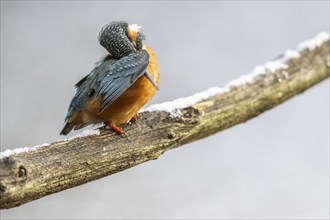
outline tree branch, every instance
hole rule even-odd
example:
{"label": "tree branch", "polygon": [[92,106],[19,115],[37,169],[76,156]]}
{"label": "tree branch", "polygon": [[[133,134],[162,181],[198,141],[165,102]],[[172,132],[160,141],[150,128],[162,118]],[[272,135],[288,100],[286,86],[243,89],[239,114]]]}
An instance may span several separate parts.
{"label": "tree branch", "polygon": [[138,122],[123,127],[127,137],[123,138],[111,131],[105,130],[93,130],[89,135],[56,142],[43,146],[16,149],[12,151],[8,150],[1,153],[0,162],[0,209],[11,208],[45,196],[54,193],[92,181],[132,167],[144,162],[155,159],[168,150],[208,136],[237,124],[244,122],[302,92],[330,76],[329,36],[326,32],[311,40],[304,42],[298,46],[298,51],[288,50],[282,57],[258,67],[249,75],[241,77],[222,88],[212,88],[205,92],[189,97],[153,106],[138,115]]}

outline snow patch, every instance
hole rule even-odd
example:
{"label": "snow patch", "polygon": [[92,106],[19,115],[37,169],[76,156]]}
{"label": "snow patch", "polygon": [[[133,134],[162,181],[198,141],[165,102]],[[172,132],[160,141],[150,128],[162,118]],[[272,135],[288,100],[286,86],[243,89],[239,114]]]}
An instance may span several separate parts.
{"label": "snow patch", "polygon": [[[140,111],[141,112],[150,111],[148,112],[157,111],[165,111],[169,113],[171,117],[177,117],[181,116],[180,108],[185,108],[217,94],[229,92],[232,88],[237,87],[241,85],[251,83],[259,76],[265,74],[269,72],[275,72],[281,69],[287,69],[288,67],[287,62],[292,59],[300,57],[300,52],[298,52],[307,48],[312,49],[323,44],[325,41],[329,40],[329,33],[321,32],[315,38],[303,42],[298,45],[298,50],[294,50],[290,49],[286,50],[283,55],[276,59],[272,61],[267,62],[263,65],[256,66],[250,74],[243,75],[236,79],[230,82],[223,87],[212,87],[205,91],[195,94],[191,96],[177,99],[172,101],[168,101],[160,104],[155,104],[147,108]],[[289,77],[289,74],[284,70],[282,73],[286,79]],[[281,78],[277,81],[281,82],[283,80]],[[265,80],[271,80],[270,78]]]}
{"label": "snow patch", "polygon": [[181,116],[181,112],[179,109],[187,107],[196,103],[202,100],[215,95],[221,93],[229,91],[227,88],[213,87],[203,92],[197,93],[194,95],[188,97],[182,98],[177,99],[173,101],[169,101],[159,104],[155,104],[147,108],[142,110],[141,112],[148,111],[164,111],[169,112],[171,117],[177,117]]}
{"label": "snow patch", "polygon": [[330,36],[328,32],[320,32],[315,38],[301,42],[298,46],[298,50],[302,51],[303,50],[307,49],[311,50],[316,48],[317,47],[321,46],[324,42],[329,40]]}
{"label": "snow patch", "polygon": [[66,140],[66,141],[70,141],[75,139],[78,138],[89,136],[95,135],[99,135],[100,133],[99,129],[86,129],[84,130],[80,133],[74,136],[67,139]]}
{"label": "snow patch", "polygon": [[[11,156],[11,155],[36,150],[42,147],[48,146],[51,144],[45,143],[44,144],[31,147],[25,147],[12,149],[8,149],[2,152],[0,152],[0,159]],[[85,130],[75,136],[72,137],[64,140],[65,141],[69,141],[73,140],[77,138],[89,136],[94,135],[99,135],[101,131],[97,130],[88,129],[86,130]]]}
{"label": "snow patch", "polygon": [[287,60],[300,57],[300,53],[298,51],[290,49],[289,49],[285,51],[284,56],[284,60],[288,61]]}
{"label": "snow patch", "polygon": [[42,147],[48,146],[51,144],[45,143],[41,145],[37,145],[32,147],[25,147],[12,149],[8,149],[2,152],[0,152],[0,159],[11,156],[11,155],[15,154],[24,153],[22,152],[27,152],[29,151],[38,149]]}

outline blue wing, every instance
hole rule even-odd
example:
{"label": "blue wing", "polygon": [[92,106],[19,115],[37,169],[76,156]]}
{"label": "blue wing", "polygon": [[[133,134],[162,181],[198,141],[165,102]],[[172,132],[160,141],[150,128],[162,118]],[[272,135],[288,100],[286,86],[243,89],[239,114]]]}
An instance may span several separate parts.
{"label": "blue wing", "polygon": [[108,55],[97,62],[93,70],[86,76],[79,81],[75,86],[77,90],[69,105],[67,114],[64,121],[68,121],[71,117],[76,111],[83,111],[85,107],[85,103],[88,99],[92,97],[95,92],[95,88],[99,85],[104,76],[107,72],[111,65],[112,65],[118,60],[112,57],[113,56]]}
{"label": "blue wing", "polygon": [[99,109],[99,112],[102,112],[106,107],[112,103],[125,91],[140,77],[144,74],[148,66],[149,62],[149,55],[145,50],[141,50],[136,52],[131,53],[117,61],[111,66],[103,78],[98,85],[93,86],[94,91],[95,89],[94,97],[102,97]]}
{"label": "blue wing", "polygon": [[81,79],[75,86],[78,89],[69,106],[65,121],[66,121],[77,111],[82,111],[85,107],[85,103],[88,99],[93,98],[102,97],[99,112],[101,112],[109,105],[113,102],[126,90],[140,77],[145,73],[149,62],[149,54],[144,50],[139,50],[141,51],[134,52],[118,60],[110,56],[108,56],[98,62],[90,74]]}

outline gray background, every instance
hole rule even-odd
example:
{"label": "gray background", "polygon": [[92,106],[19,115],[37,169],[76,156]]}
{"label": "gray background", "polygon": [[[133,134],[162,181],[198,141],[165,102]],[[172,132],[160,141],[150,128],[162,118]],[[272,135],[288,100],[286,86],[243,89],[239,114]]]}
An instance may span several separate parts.
{"label": "gray background", "polygon": [[[36,145],[61,139],[59,134],[68,105],[74,93],[73,85],[93,68],[93,64],[107,52],[96,42],[99,31],[107,23],[113,20],[124,20],[142,25],[148,44],[157,52],[161,73],[161,89],[148,105],[190,95],[216,85],[224,85],[229,81],[249,72],[257,65],[270,60],[289,48],[295,48],[299,42],[313,37],[321,31],[329,31],[329,1],[277,2],[132,2],[1,2],[1,149]],[[62,218],[329,218],[329,79],[304,93],[244,124],[239,125],[212,136],[166,153],[158,159],[117,174],[32,202],[17,208],[1,211],[1,218],[31,218],[35,219]]]}

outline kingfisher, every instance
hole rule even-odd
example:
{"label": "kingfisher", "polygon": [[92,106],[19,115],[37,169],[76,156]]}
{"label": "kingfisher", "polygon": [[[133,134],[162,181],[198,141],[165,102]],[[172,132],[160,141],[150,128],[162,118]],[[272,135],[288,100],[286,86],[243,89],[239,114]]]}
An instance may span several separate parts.
{"label": "kingfisher", "polygon": [[99,43],[110,53],[97,62],[94,68],[90,73],[75,84],[76,92],[68,108],[64,127],[60,133],[64,135],[68,134],[72,129],[77,130],[89,125],[98,124],[102,123],[122,135],[125,134],[119,126],[131,121],[135,121],[137,112],[152,98],[158,89],[160,73],[159,72],[157,59],[154,51],[144,43],[145,39],[145,35],[141,32],[141,26],[134,24],[129,24],[124,21],[114,21],[103,27],[99,35]]}

